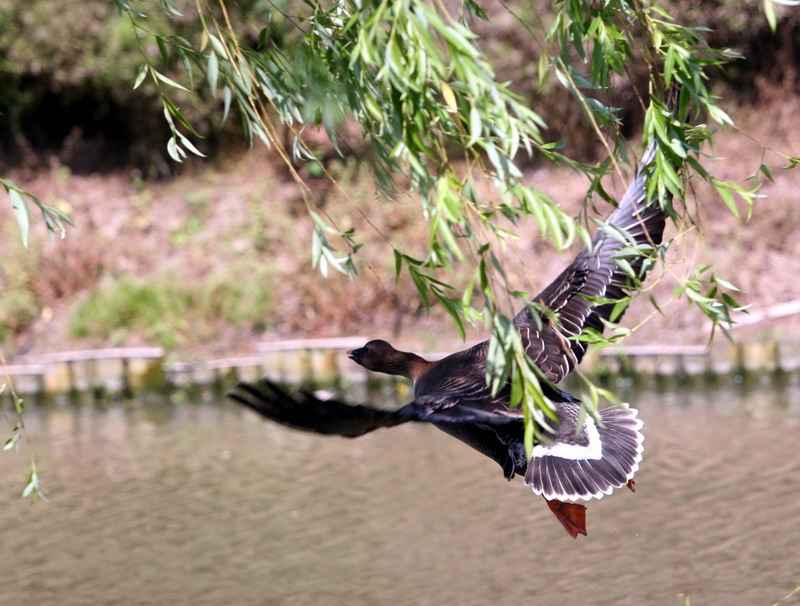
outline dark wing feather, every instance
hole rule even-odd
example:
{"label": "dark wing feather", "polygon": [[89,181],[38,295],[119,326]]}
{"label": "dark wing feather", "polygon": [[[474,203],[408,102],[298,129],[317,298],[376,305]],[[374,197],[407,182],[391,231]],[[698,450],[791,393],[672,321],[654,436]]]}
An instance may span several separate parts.
{"label": "dark wing feather", "polygon": [[446,393],[434,393],[420,396],[411,403],[398,410],[398,414],[410,415],[419,420],[435,423],[476,423],[494,425],[503,425],[520,421],[522,417],[521,408],[509,409],[507,400],[503,398],[479,397],[471,397],[460,394]]}
{"label": "dark wing feather", "polygon": [[271,420],[292,428],[322,434],[357,437],[383,427],[389,427],[411,421],[429,422],[494,460],[503,468],[504,474],[509,479],[517,473],[525,473],[527,463],[522,442],[521,412],[509,410],[501,399],[460,397],[449,394],[431,394],[422,396],[396,411],[388,411],[361,405],[352,405],[335,400],[322,400],[312,393],[303,390],[291,394],[265,377],[256,383],[239,383],[227,396]]}
{"label": "dark wing feather", "polygon": [[519,409],[509,410],[506,402],[499,398],[470,398],[457,393],[439,393],[423,395],[396,411],[384,410],[364,405],[353,405],[333,399],[322,400],[313,393],[301,390],[291,394],[266,377],[255,383],[240,382],[228,393],[228,397],[269,419],[292,428],[323,434],[356,437],[383,427],[389,427],[411,421],[418,421],[434,423],[482,424],[501,425],[518,421],[523,417]]}
{"label": "dark wing feather", "polygon": [[[586,350],[586,344],[572,338],[579,335],[590,327],[602,333],[604,319],[609,319],[614,303],[597,304],[589,298],[602,298],[616,301],[626,297],[630,279],[615,261],[615,256],[625,249],[645,249],[657,246],[661,243],[665,222],[665,215],[658,203],[646,204],[647,166],[655,156],[655,144],[651,144],[644,156],[636,177],[628,188],[618,207],[610,216],[592,242],[590,249],[581,252],[565,270],[533,300],[534,306],[524,309],[514,318],[528,355],[552,382],[558,382],[580,362]],[[644,257],[636,256],[628,262],[637,275],[641,272]],[[535,306],[543,306],[558,314],[557,321],[537,310]]]}
{"label": "dark wing feather", "polygon": [[397,411],[388,411],[361,405],[352,405],[335,400],[322,400],[312,393],[304,391],[289,394],[276,384],[267,379],[262,379],[255,383],[239,383],[227,396],[271,420],[296,429],[324,434],[348,437],[356,437],[383,427],[389,427],[410,421],[417,420],[410,409],[404,413]]}

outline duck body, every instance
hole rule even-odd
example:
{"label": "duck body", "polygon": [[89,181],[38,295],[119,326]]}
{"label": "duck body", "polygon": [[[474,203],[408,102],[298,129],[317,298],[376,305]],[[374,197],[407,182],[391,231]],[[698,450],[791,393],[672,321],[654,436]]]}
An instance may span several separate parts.
{"label": "duck body", "polygon": [[636,418],[636,411],[628,408],[612,407],[600,410],[598,420],[581,413],[580,400],[548,382],[541,383],[545,397],[551,402],[558,420],[550,420],[546,426],[537,427],[541,439],[536,442],[530,462],[525,453],[523,412],[509,406],[510,396],[508,386],[493,397],[485,379],[488,342],[483,342],[433,363],[413,353],[398,351],[384,340],[373,340],[360,349],[347,352],[356,363],[366,362],[369,369],[412,378],[415,400],[397,411],[398,415],[428,422],[497,462],[509,480],[519,473],[535,492],[550,500],[574,500],[599,498],[632,480],[642,456],[641,421]]}
{"label": "duck body", "polygon": [[644,260],[661,243],[666,217],[661,203],[648,203],[646,194],[647,174],[645,167],[653,161],[656,148],[652,144],[645,153],[640,169],[621,200],[592,241],[559,276],[515,316],[514,322],[526,354],[547,380],[540,383],[557,419],[536,419],[536,441],[529,460],[525,453],[523,410],[510,406],[509,386],[493,395],[486,381],[486,365],[489,343],[483,342],[433,362],[414,353],[399,351],[384,340],[373,340],[347,354],[352,360],[369,370],[406,377],[413,382],[415,400],[394,411],[321,398],[302,390],[290,394],[267,378],[253,384],[240,383],[228,396],[267,418],[291,427],[323,434],[356,437],[379,428],[410,422],[428,422],[499,463],[507,480],[520,474],[536,494],[542,495],[571,537],[586,533],[584,506],[573,501],[600,498],[625,485],[633,489],[632,479],[642,458],[642,424],[635,409],[622,406],[606,408],[591,416],[582,409],[579,400],[555,386],[581,361],[587,346],[578,337],[588,330],[601,332],[618,302],[622,301],[647,270]]}
{"label": "duck body", "polygon": [[[414,402],[399,410],[397,414],[424,418],[441,430],[469,445],[500,464],[507,479],[525,471],[527,464],[523,441],[523,424],[520,417],[510,411],[508,405],[508,388],[493,398],[485,380],[487,341],[450,355],[434,363],[412,353],[398,351],[385,341],[377,340],[368,343],[362,348],[348,352],[350,358],[372,370],[408,377],[413,382]],[[389,365],[383,365],[377,360],[393,360]]]}

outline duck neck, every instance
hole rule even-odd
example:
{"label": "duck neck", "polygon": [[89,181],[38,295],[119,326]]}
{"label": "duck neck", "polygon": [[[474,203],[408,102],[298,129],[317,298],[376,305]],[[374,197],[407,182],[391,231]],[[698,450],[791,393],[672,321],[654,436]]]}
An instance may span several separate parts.
{"label": "duck neck", "polygon": [[405,370],[401,375],[411,379],[415,384],[418,379],[436,364],[412,353],[407,354],[407,364]]}
{"label": "duck neck", "polygon": [[415,382],[435,364],[414,353],[395,350],[389,355],[385,357],[379,368],[375,369],[388,374],[402,376]]}

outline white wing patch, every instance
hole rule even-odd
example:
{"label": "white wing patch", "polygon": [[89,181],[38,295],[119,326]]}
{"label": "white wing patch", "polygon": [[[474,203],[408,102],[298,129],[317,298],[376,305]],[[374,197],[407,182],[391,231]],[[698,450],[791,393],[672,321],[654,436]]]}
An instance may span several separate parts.
{"label": "white wing patch", "polygon": [[602,446],[599,434],[594,419],[586,415],[586,421],[585,428],[589,441],[587,445],[583,446],[576,444],[571,444],[560,442],[551,442],[536,445],[532,451],[532,458],[551,456],[572,460],[597,460],[602,458]]}
{"label": "white wing patch", "polygon": [[611,493],[613,489],[623,486],[634,476],[642,459],[644,437],[640,430],[643,424],[637,416],[637,410],[630,408],[609,407],[600,411],[602,425],[596,425],[591,417],[586,419],[585,432],[589,444],[582,446],[564,441],[541,444],[534,447],[525,477],[525,484],[531,487],[534,493],[549,499],[573,501],[598,498]]}

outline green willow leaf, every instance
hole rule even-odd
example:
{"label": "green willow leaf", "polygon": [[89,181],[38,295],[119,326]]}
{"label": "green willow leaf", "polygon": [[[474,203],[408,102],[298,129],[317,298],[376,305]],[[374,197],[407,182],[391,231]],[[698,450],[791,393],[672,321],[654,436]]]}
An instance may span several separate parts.
{"label": "green willow leaf", "polygon": [[148,64],[143,64],[139,69],[135,78],[133,86],[133,89],[137,89],[141,84],[144,80],[148,72]]}
{"label": "green willow leaf", "polygon": [[24,247],[28,248],[30,220],[29,209],[24,196],[16,189],[11,188],[7,190],[18,226]]}
{"label": "green willow leaf", "polygon": [[211,52],[208,57],[208,66],[207,77],[211,94],[216,98],[217,87],[219,72],[219,62],[215,52]]}
{"label": "green willow leaf", "polygon": [[170,86],[187,92],[191,92],[189,89],[171,79],[152,68],[152,72],[155,77],[162,82]]}

